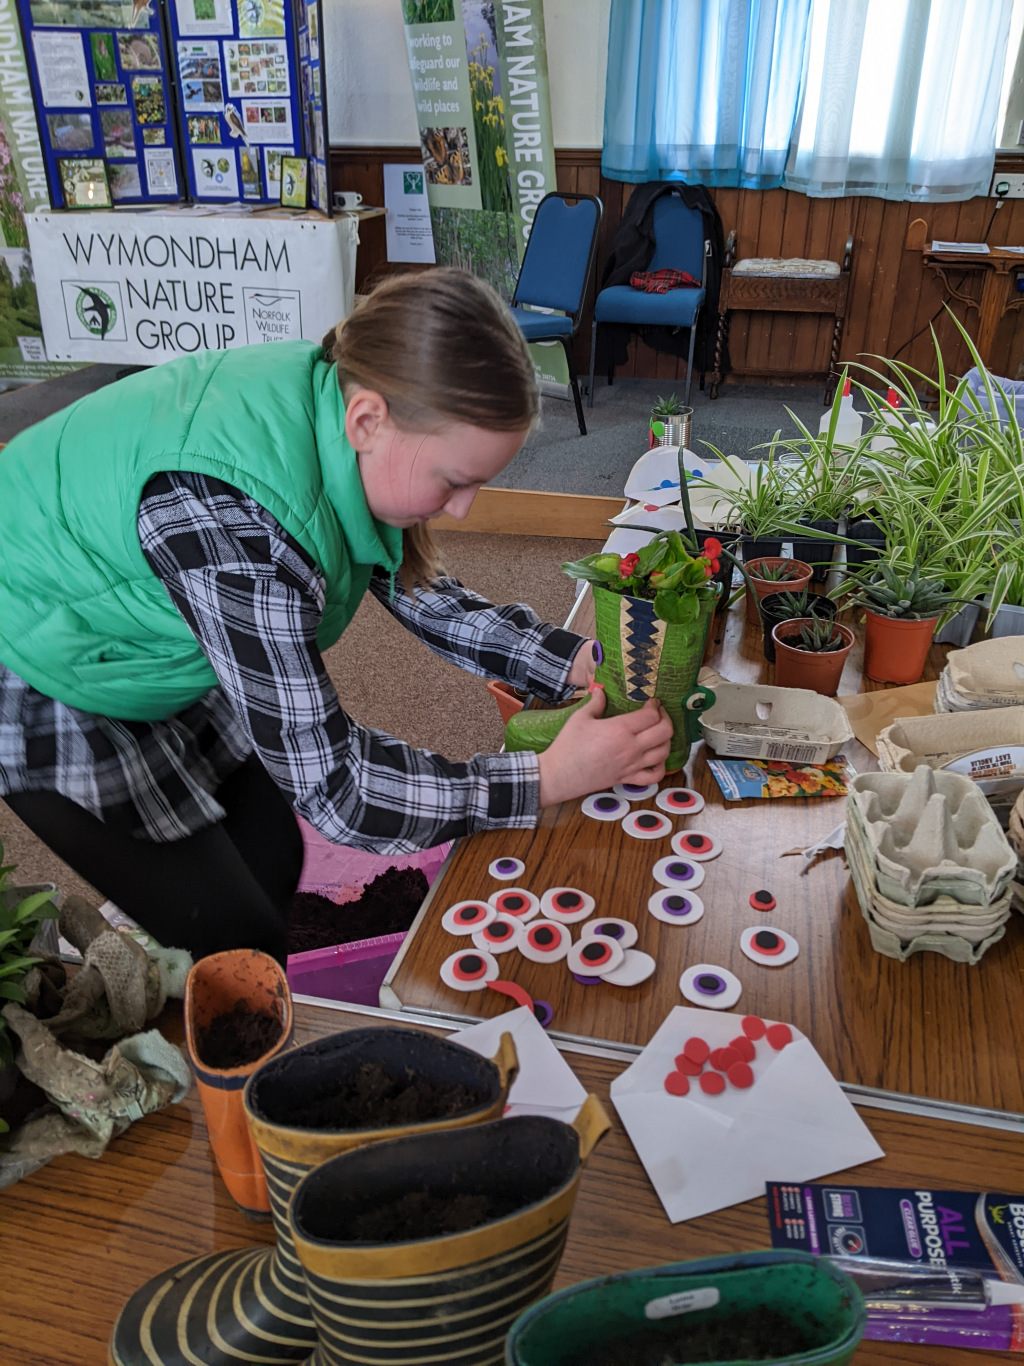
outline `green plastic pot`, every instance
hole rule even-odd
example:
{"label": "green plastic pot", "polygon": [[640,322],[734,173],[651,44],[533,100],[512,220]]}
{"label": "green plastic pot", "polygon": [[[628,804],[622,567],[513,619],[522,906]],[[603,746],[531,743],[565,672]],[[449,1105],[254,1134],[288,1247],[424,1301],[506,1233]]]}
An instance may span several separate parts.
{"label": "green plastic pot", "polygon": [[[761,1358],[756,1366],[843,1366],[851,1360],[866,1326],[866,1313],[861,1295],[855,1284],[827,1260],[804,1253],[766,1251],[690,1261],[593,1280],[556,1293],[528,1309],[514,1322],[506,1342],[506,1366],[561,1366],[608,1341],[659,1328],[669,1333],[686,1323],[728,1322],[736,1313],[770,1309],[795,1323],[815,1344],[802,1353]],[[744,1359],[725,1357],[710,1366],[753,1366]],[[669,1317],[647,1317],[647,1308],[656,1306]]]}

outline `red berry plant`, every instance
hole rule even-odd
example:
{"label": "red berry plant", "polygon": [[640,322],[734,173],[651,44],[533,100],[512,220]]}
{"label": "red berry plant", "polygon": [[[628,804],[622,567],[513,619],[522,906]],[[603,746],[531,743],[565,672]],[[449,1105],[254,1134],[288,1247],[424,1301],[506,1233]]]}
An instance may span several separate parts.
{"label": "red berry plant", "polygon": [[667,623],[686,623],[698,619],[701,600],[716,597],[716,586],[709,581],[720,570],[721,542],[711,537],[706,538],[701,554],[695,555],[688,550],[680,533],[674,530],[659,533],[640,550],[621,557],[613,553],[601,552],[562,565],[563,571],[571,577],[584,580],[614,592],[653,601],[656,616]]}

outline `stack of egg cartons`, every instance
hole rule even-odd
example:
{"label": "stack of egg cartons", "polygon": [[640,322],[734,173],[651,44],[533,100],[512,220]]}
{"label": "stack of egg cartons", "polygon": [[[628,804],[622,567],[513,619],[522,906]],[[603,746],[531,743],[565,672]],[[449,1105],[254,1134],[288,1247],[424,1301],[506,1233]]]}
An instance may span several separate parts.
{"label": "stack of egg cartons", "polygon": [[950,652],[936,687],[935,710],[941,712],[974,711],[1024,705],[1024,637],[998,637]]}
{"label": "stack of egg cartons", "polygon": [[875,950],[902,961],[916,951],[932,950],[958,961],[974,963],[1005,933],[1017,860],[989,804],[973,782],[961,775],[921,765],[911,773],[865,773],[852,778],[848,800],[845,847],[850,869]]}

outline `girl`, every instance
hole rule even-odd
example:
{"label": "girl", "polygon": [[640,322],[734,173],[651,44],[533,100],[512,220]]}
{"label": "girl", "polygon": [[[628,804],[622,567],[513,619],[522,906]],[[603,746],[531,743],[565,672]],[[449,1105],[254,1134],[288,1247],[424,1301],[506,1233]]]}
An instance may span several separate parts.
{"label": "girl", "polygon": [[457,270],[388,278],[323,344],[283,343],[187,356],[106,387],[23,432],[0,453],[0,793],[18,816],[66,862],[162,942],[202,955],[243,944],[286,955],[287,909],[301,872],[302,844],[293,809],[331,841],[398,854],[484,829],[533,827],[539,809],[622,781],[647,782],[662,777],[672,726],[656,704],[628,716],[600,720],[604,699],[598,691],[545,754],[486,754],[458,764],[361,726],[343,711],[320,656],[343,632],[367,589],[441,657],[557,702],[592,681],[589,642],[542,622],[525,606],[492,607],[440,572],[425,523],[444,512],[464,518],[478,490],[512,460],[538,416],[537,390],[528,351],[507,309],[490,287]]}

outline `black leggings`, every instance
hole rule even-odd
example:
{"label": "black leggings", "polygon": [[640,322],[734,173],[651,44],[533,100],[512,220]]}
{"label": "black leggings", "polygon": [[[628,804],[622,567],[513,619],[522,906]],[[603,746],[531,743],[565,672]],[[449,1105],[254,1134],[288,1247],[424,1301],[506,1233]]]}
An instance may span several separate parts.
{"label": "black leggings", "polygon": [[258,947],[284,963],[287,949],[287,912],[301,873],[303,850],[301,833],[288,802],[256,758],[251,757],[217,789],[216,797],[227,813],[221,822],[179,841],[160,843],[119,832],[59,793],[42,791],[8,794],[4,799],[17,816],[59,857],[167,947],[186,948],[196,958],[233,947]]}

